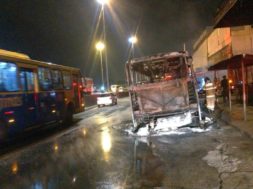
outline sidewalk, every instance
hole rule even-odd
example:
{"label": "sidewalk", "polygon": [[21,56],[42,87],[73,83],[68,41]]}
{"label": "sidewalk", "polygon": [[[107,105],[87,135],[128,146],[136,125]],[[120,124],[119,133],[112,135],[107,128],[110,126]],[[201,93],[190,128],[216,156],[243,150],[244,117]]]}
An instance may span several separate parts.
{"label": "sidewalk", "polygon": [[251,106],[247,106],[247,121],[244,121],[243,110],[243,105],[241,104],[233,104],[230,112],[229,107],[228,105],[224,106],[223,104],[218,104],[218,112],[220,112],[219,116],[220,119],[233,126],[239,130],[243,133],[247,135],[253,139],[253,107]]}

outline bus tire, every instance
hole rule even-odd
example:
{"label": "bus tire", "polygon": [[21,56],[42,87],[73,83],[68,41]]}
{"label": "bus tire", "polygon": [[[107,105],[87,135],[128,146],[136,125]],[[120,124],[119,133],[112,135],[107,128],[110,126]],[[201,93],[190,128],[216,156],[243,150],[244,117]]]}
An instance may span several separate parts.
{"label": "bus tire", "polygon": [[7,136],[7,130],[6,126],[3,121],[0,121],[0,144],[5,142],[7,139],[8,134]]}
{"label": "bus tire", "polygon": [[63,120],[64,124],[65,125],[70,126],[68,125],[73,123],[73,109],[72,105],[69,105],[66,111],[64,121]]}

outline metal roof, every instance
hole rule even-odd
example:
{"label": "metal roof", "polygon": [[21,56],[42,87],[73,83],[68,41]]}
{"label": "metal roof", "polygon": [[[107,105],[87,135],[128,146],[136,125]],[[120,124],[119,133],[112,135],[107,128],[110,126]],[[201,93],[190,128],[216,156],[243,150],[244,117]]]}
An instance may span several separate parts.
{"label": "metal roof", "polygon": [[214,22],[214,28],[229,27],[247,25],[251,25],[253,22],[253,0],[225,0],[221,5],[215,17]]}
{"label": "metal roof", "polygon": [[72,67],[66,66],[61,65],[52,63],[50,62],[45,62],[31,59],[28,55],[16,52],[9,51],[1,49],[0,50],[0,60],[8,61],[12,61],[18,63],[22,63],[26,64],[42,66],[47,67],[62,69],[74,71],[79,71],[80,73],[80,69]]}
{"label": "metal roof", "polygon": [[161,53],[149,56],[142,57],[138,58],[134,58],[132,59],[128,62],[127,63],[133,64],[147,62],[153,62],[160,61],[166,59],[174,58],[182,56],[187,56],[185,57],[189,56],[188,52],[186,51],[181,51],[177,52],[173,52]]}

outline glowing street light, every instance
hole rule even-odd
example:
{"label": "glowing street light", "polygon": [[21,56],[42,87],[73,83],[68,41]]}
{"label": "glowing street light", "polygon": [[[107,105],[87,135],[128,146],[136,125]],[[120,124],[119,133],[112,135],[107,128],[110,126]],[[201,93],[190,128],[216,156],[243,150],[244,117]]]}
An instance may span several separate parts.
{"label": "glowing street light", "polygon": [[[105,5],[109,5],[110,0],[97,0],[97,1],[101,6],[102,22],[102,34],[104,42],[106,42],[106,36],[105,21]],[[107,54],[107,50],[104,51],[105,61],[106,76],[107,90],[109,89],[109,76],[108,69]],[[104,86],[105,85],[101,86],[104,87]]]}
{"label": "glowing street light", "polygon": [[109,0],[98,0],[96,1],[102,5],[108,4],[109,2]]}
{"label": "glowing street light", "polygon": [[130,53],[132,54],[129,56],[133,58],[134,56],[134,46],[138,41],[137,37],[136,36],[132,36],[128,38],[128,41],[131,45]]}
{"label": "glowing street light", "polygon": [[138,41],[136,36],[131,36],[131,38],[130,36],[128,40],[130,44],[131,43],[133,46],[136,42],[137,44],[137,40]]}
{"label": "glowing street light", "polygon": [[95,48],[99,51],[100,57],[101,69],[101,73],[102,87],[104,87],[104,82],[103,69],[103,65],[102,52],[105,48],[105,44],[103,42],[99,41],[100,42],[97,42],[95,47],[97,47]]}
{"label": "glowing street light", "polygon": [[106,45],[102,42],[100,40],[97,44],[96,42],[96,49],[101,52],[102,51],[104,50],[105,46]]}

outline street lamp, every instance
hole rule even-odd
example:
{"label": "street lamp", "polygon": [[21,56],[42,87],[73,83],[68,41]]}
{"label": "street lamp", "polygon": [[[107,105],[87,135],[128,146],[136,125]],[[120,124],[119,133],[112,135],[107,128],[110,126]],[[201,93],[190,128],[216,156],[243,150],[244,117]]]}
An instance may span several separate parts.
{"label": "street lamp", "polygon": [[138,40],[136,36],[132,36],[128,38],[128,42],[131,44],[131,53],[133,59],[134,56],[134,44],[136,44]]}
{"label": "street lamp", "polygon": [[104,89],[104,83],[103,68],[103,63],[102,56],[102,52],[105,48],[105,44],[103,42],[99,41],[98,43],[97,41],[95,48],[96,46],[96,48],[99,52],[100,56],[101,70],[101,76],[102,86]]}
{"label": "street lamp", "polygon": [[109,0],[98,0],[96,1],[102,5],[108,4],[109,2]]}
{"label": "street lamp", "polygon": [[[111,0],[97,0],[98,3],[101,4],[101,8],[102,20],[102,34],[104,42],[106,42],[106,37],[105,22],[105,12],[104,12],[105,10],[104,9],[105,5],[108,5],[110,1]],[[107,52],[106,50],[104,51],[105,61],[106,77],[107,90],[108,88],[109,90],[109,80],[108,65],[107,56]]]}
{"label": "street lamp", "polygon": [[137,43],[137,37],[135,36],[131,36],[131,38],[130,36],[128,40],[129,42],[129,43],[133,44],[132,45],[136,43]]}
{"label": "street lamp", "polygon": [[[134,58],[134,44],[138,43],[136,42],[138,41],[136,36],[130,36],[128,39],[128,41],[131,45],[129,56],[129,60],[133,58]],[[137,74],[135,72],[135,82],[137,82],[138,78]]]}

